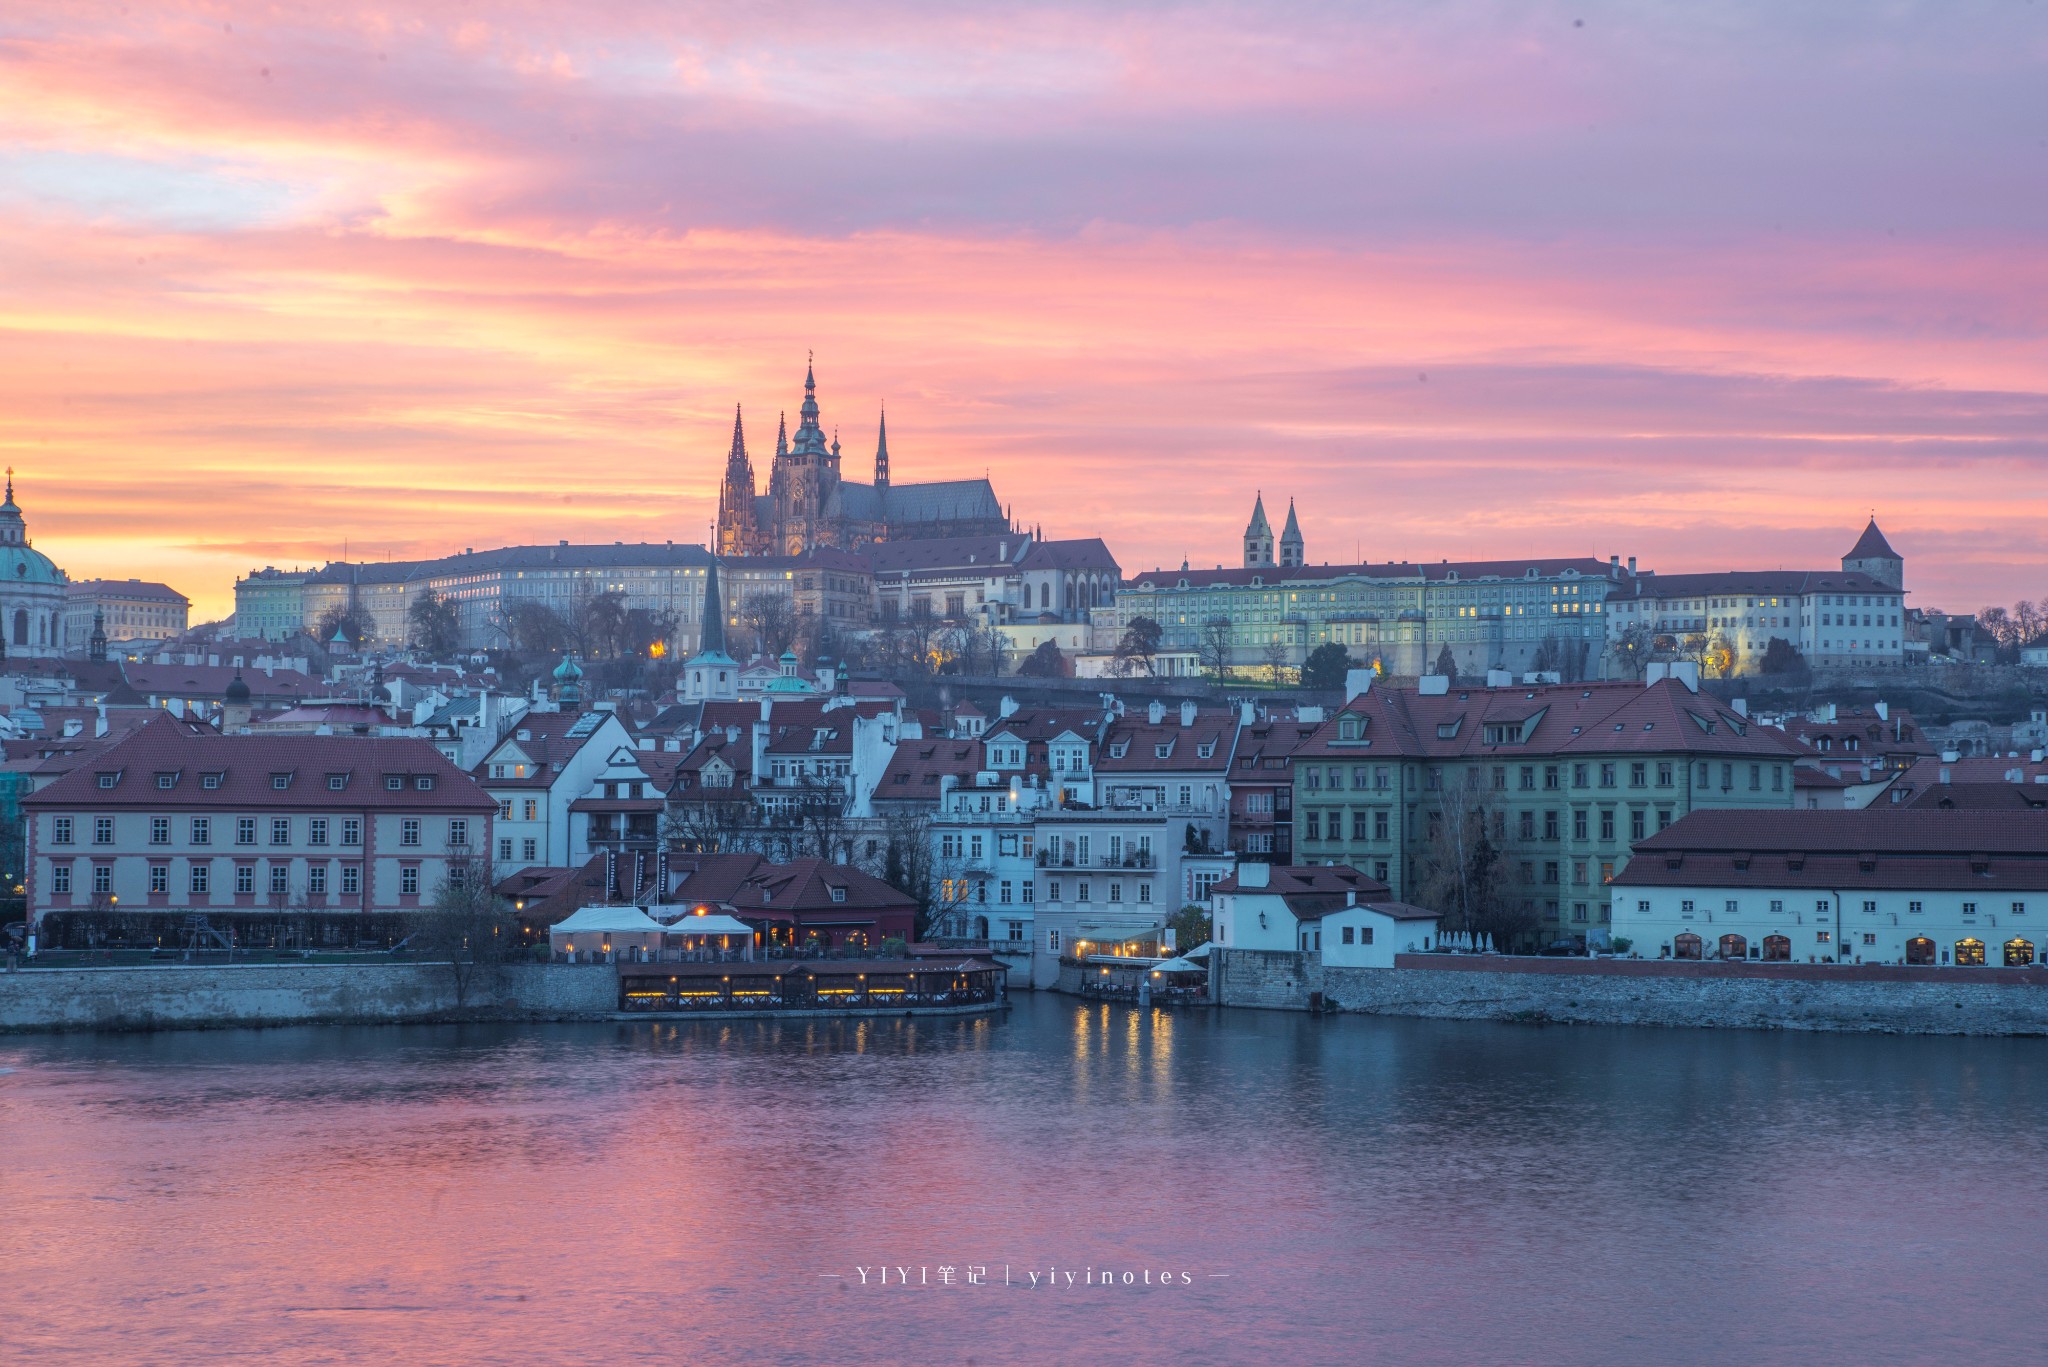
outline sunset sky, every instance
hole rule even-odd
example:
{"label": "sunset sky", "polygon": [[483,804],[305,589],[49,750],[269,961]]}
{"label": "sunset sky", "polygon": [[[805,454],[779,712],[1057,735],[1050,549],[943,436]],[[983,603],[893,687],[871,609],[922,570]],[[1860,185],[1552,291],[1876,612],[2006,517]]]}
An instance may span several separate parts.
{"label": "sunset sky", "polygon": [[26,4],[0,10],[0,436],[37,544],[74,575],[163,578],[194,598],[195,621],[231,610],[233,578],[252,567],[422,556],[525,541],[704,540],[737,402],[764,476],[779,409],[796,409],[808,350],[850,474],[866,479],[884,402],[897,480],[989,474],[1022,523],[1106,538],[1126,569],[1233,560],[1255,489],[1278,520],[1297,497],[1312,561],[1598,553],[1668,571],[1832,565],[1873,510],[1908,563],[1909,603],[1959,610],[2048,590],[2048,3],[1099,5],[548,3]]}

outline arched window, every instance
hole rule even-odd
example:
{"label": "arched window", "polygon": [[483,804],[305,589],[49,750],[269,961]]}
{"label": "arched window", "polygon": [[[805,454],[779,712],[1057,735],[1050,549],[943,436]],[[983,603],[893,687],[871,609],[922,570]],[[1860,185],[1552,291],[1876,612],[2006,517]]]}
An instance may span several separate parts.
{"label": "arched window", "polygon": [[1742,960],[1747,958],[1747,942],[1744,936],[1730,933],[1720,937],[1719,946],[1719,954],[1722,959]]}
{"label": "arched window", "polygon": [[24,609],[17,609],[14,615],[13,630],[13,644],[24,646],[29,645],[28,632],[29,634],[28,615]]}
{"label": "arched window", "polygon": [[1908,939],[1905,947],[1907,965],[1933,965],[1936,961],[1936,952],[1935,943],[1931,938],[1922,936]]}
{"label": "arched window", "polygon": [[1039,587],[1038,606],[1042,609],[1050,608],[1051,587],[1049,583],[1042,583]]}
{"label": "arched window", "polygon": [[974,921],[974,938],[986,941],[989,937],[989,922],[986,916],[977,916]]}
{"label": "arched window", "polygon": [[2003,947],[2003,962],[2005,966],[2031,966],[2035,961],[2035,951],[2031,942],[2021,937],[2006,942]]}
{"label": "arched window", "polygon": [[1789,938],[1783,935],[1774,934],[1764,937],[1762,944],[1762,959],[1768,962],[1788,962],[1791,957],[1791,944]]}
{"label": "arched window", "polygon": [[1954,961],[1957,966],[1982,966],[1985,962],[1985,947],[1982,941],[1973,937],[1967,937],[1956,941],[1954,949]]}
{"label": "arched window", "polygon": [[1684,932],[1675,936],[1673,944],[1673,957],[1677,959],[1698,960],[1703,957],[1703,942],[1700,936],[1691,932]]}

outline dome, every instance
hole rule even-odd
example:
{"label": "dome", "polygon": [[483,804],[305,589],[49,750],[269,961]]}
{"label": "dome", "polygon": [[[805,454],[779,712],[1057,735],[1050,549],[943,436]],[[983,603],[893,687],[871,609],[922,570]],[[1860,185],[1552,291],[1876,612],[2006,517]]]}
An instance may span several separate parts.
{"label": "dome", "polygon": [[552,677],[559,682],[566,682],[579,679],[583,676],[583,672],[572,657],[565,656],[552,673]]}
{"label": "dome", "polygon": [[24,544],[0,547],[0,583],[50,585],[54,586],[66,584],[68,580],[64,572],[45,555]]}
{"label": "dome", "polygon": [[224,701],[228,703],[248,703],[251,699],[251,691],[238,668],[234,677],[223,691]]}

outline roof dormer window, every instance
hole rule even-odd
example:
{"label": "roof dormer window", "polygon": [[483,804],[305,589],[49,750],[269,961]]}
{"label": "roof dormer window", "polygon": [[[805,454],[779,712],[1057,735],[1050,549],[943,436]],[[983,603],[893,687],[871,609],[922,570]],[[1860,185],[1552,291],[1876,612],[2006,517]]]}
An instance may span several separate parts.
{"label": "roof dormer window", "polygon": [[403,789],[404,779],[402,775],[393,774],[385,776],[386,788],[390,791],[399,791]]}
{"label": "roof dormer window", "polygon": [[175,788],[180,774],[176,771],[159,773],[156,776],[156,785],[159,790],[167,790]]}
{"label": "roof dormer window", "polygon": [[347,787],[348,779],[348,773],[332,773],[327,776],[327,788],[332,791],[341,791]]}
{"label": "roof dormer window", "polygon": [[292,775],[288,772],[271,774],[271,785],[274,790],[287,790],[290,786]]}
{"label": "roof dormer window", "polygon": [[421,775],[415,778],[414,785],[416,790],[425,791],[432,790],[434,786],[433,776]]}
{"label": "roof dormer window", "polygon": [[208,790],[216,790],[221,787],[224,775],[218,772],[202,774],[201,779],[202,788]]}
{"label": "roof dormer window", "polygon": [[99,788],[104,790],[116,788],[121,775],[119,771],[112,772],[103,772],[97,775]]}

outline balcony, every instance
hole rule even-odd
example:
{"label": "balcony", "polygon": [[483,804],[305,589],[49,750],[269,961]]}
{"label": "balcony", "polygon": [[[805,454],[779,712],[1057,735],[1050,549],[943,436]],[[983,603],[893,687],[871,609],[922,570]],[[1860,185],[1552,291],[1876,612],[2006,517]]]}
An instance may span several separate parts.
{"label": "balcony", "polygon": [[1035,867],[1046,869],[1073,869],[1081,871],[1115,870],[1136,871],[1151,871],[1157,868],[1156,856],[1149,850],[1127,851],[1120,855],[1107,854],[1085,858],[1070,854],[1058,854],[1041,850],[1034,858]]}

